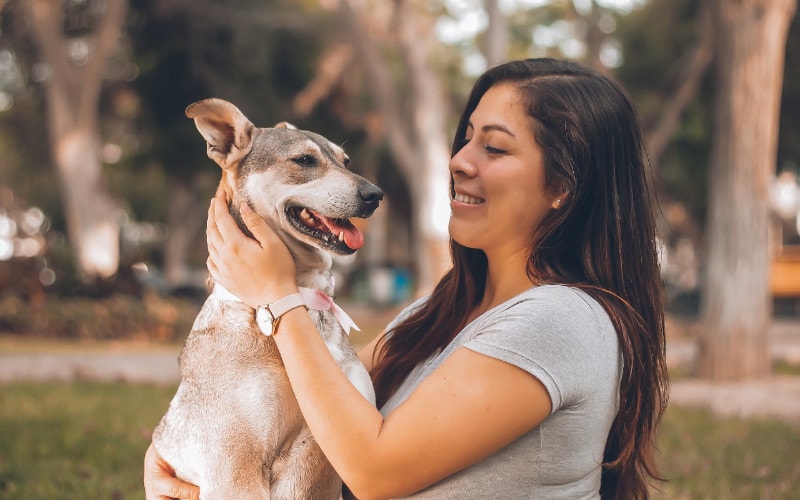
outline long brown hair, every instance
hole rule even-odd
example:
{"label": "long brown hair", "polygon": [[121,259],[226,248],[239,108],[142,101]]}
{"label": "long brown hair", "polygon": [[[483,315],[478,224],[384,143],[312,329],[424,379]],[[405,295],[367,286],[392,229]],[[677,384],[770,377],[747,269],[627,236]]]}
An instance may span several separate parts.
{"label": "long brown hair", "polygon": [[[469,119],[484,93],[495,84],[510,82],[517,86],[526,112],[532,119],[533,133],[544,154],[547,184],[566,188],[567,194],[558,210],[550,210],[539,225],[528,254],[527,273],[535,283],[559,283],[583,289],[603,306],[617,330],[623,361],[618,413],[609,432],[604,457],[601,491],[603,498],[648,498],[648,479],[658,477],[654,459],[656,432],[668,400],[668,380],[665,358],[664,317],[652,203],[647,184],[645,153],[635,110],[624,90],[609,77],[576,63],[545,58],[510,62],[488,70],[476,82],[467,101],[456,132],[452,153],[456,154],[463,145]],[[480,303],[486,282],[487,262],[483,251],[464,247],[451,240],[452,269],[441,279],[423,305],[381,339],[372,373],[379,405],[383,405],[417,364],[444,348],[465,324],[469,313]]]}

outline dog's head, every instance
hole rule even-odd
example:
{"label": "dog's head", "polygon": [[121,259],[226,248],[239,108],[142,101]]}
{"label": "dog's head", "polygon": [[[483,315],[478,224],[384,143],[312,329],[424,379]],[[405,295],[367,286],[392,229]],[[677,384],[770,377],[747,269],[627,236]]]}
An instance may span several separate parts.
{"label": "dog's head", "polygon": [[349,160],[343,149],[316,133],[298,130],[284,121],[273,128],[256,128],[232,103],[219,99],[207,99],[187,106],[186,115],[193,119],[202,136],[206,139],[208,156],[222,168],[222,178],[219,189],[224,190],[231,203],[231,211],[244,230],[237,208],[243,203],[248,203],[293,247],[291,239],[311,247],[342,255],[352,254],[364,244],[362,232],[350,222],[350,218],[366,218],[372,215],[384,195],[379,188],[346,168]]}

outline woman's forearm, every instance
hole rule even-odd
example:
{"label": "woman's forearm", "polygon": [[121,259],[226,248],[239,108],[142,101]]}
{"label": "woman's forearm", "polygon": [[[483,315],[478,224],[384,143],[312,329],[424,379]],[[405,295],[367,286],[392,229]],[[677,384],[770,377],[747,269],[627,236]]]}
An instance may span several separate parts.
{"label": "woman's forearm", "polygon": [[282,356],[295,395],[308,426],[326,456],[343,479],[355,493],[365,495],[364,484],[375,485],[380,473],[379,469],[384,460],[379,456],[385,451],[378,443],[384,419],[380,413],[350,382],[334,360],[309,316],[303,309],[296,309],[284,315],[274,337]]}

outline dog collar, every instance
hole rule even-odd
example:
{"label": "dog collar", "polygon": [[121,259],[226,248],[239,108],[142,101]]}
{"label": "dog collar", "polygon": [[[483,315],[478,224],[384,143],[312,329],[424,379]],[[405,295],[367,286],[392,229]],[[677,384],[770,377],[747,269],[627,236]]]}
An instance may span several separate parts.
{"label": "dog collar", "polygon": [[[322,311],[330,310],[340,324],[347,335],[349,335],[351,328],[359,332],[360,329],[353,320],[339,305],[335,303],[332,297],[319,290],[306,287],[298,287],[298,291],[303,298],[307,308]],[[213,292],[221,300],[225,300],[243,302],[238,298],[218,283],[215,282]]]}

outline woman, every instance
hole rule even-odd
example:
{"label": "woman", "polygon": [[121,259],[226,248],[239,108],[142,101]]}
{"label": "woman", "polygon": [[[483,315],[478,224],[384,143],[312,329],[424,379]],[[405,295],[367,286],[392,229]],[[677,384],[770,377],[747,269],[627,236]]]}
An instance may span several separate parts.
{"label": "woman", "polygon": [[[549,59],[514,61],[486,71],[475,83],[458,126],[450,162],[452,210],[450,229],[453,266],[429,296],[411,305],[359,354],[375,382],[379,411],[362,398],[338,369],[302,308],[285,314],[275,338],[302,411],[315,438],[350,490],[359,498],[610,498],[647,498],[649,480],[657,477],[653,456],[655,436],[667,399],[664,326],[652,209],[647,190],[643,146],[634,110],[623,90],[606,76],[577,64]],[[218,198],[211,203],[208,228],[209,268],[214,279],[251,306],[271,303],[296,291],[293,265],[284,246],[251,210],[244,216],[257,241],[245,239]],[[151,447],[144,465],[150,495],[197,492],[174,479]]]}

